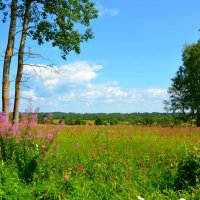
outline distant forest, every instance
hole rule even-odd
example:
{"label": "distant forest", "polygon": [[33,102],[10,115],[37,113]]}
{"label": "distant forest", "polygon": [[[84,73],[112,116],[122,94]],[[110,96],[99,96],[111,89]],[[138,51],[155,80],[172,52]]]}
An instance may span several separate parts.
{"label": "distant forest", "polygon": [[[50,123],[54,124],[58,124],[62,122],[63,122],[67,125],[136,125],[169,126],[188,126],[195,125],[196,120],[194,116],[187,114],[189,115],[183,115],[180,113],[173,114],[171,113],[156,113],[158,112],[150,113],[129,113],[124,114],[120,113],[87,113],[83,114],[79,113],[69,113],[57,112],[53,112],[52,115],[52,119]],[[38,116],[38,123],[42,124],[45,123],[44,120],[50,113],[39,113]]]}

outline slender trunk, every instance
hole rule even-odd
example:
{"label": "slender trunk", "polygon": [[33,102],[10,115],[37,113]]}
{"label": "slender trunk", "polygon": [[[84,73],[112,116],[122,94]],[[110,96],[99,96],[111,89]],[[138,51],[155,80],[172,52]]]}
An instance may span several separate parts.
{"label": "slender trunk", "polygon": [[20,95],[20,86],[22,77],[23,67],[24,53],[26,38],[28,25],[29,23],[30,12],[30,8],[32,0],[27,0],[26,2],[26,6],[23,23],[22,35],[21,36],[20,44],[18,56],[18,64],[17,75],[15,83],[15,96],[14,103],[13,118],[15,123],[18,123],[19,121],[19,113]]}
{"label": "slender trunk", "polygon": [[17,16],[16,11],[17,13],[17,4],[18,0],[12,0],[11,9],[10,27],[9,30],[7,46],[4,59],[3,72],[2,91],[2,113],[3,111],[6,115],[7,119],[9,119],[9,110],[10,105],[9,86],[10,68],[11,60],[13,55],[13,51],[15,39],[16,24]]}
{"label": "slender trunk", "polygon": [[197,127],[200,127],[200,110],[198,108],[197,110],[197,123],[196,121]]}

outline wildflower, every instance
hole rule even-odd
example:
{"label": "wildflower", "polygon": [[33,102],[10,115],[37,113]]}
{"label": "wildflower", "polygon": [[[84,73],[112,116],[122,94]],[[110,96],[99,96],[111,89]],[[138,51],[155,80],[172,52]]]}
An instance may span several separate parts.
{"label": "wildflower", "polygon": [[29,109],[25,109],[24,114],[29,113]]}
{"label": "wildflower", "polygon": [[138,196],[136,197],[140,200],[144,200],[145,199],[140,196]]}
{"label": "wildflower", "polygon": [[35,113],[39,112],[40,108],[41,107],[36,107],[35,109]]}
{"label": "wildflower", "polygon": [[7,121],[7,117],[6,117],[5,113],[0,113],[0,122],[4,122]]}
{"label": "wildflower", "polygon": [[14,133],[18,132],[19,129],[18,126],[14,125],[12,126],[12,130]]}
{"label": "wildflower", "polygon": [[65,125],[65,121],[63,119],[60,124],[61,125]]}
{"label": "wildflower", "polygon": [[187,200],[185,198],[181,198],[180,200]]}
{"label": "wildflower", "polygon": [[43,120],[44,123],[48,123],[48,118],[46,116]]}
{"label": "wildflower", "polygon": [[35,115],[31,115],[31,120],[33,121],[37,121],[37,114],[33,114]]}
{"label": "wildflower", "polygon": [[39,134],[37,136],[38,139],[41,139],[43,137],[43,133],[41,132],[39,132]]}
{"label": "wildflower", "polygon": [[33,97],[31,97],[28,99],[29,103],[32,103],[33,99]]}
{"label": "wildflower", "polygon": [[48,134],[46,137],[46,139],[50,140],[53,139],[53,135],[52,134]]}
{"label": "wildflower", "polygon": [[48,114],[48,118],[52,118],[52,114],[50,114],[52,113]]}

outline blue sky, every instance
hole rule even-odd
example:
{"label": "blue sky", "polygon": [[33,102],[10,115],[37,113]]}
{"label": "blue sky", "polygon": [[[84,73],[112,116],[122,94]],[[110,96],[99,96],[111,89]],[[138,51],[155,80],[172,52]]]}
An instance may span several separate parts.
{"label": "blue sky", "polygon": [[[58,49],[53,47],[49,44],[39,46],[28,38],[27,46],[31,47],[32,51],[42,55],[49,60],[39,59],[28,60],[26,64],[38,64],[43,65],[53,63],[62,75],[55,74],[51,71],[47,71],[42,69],[35,74],[30,66],[25,66],[25,72],[32,75],[27,87],[23,87],[22,91],[21,112],[27,105],[27,101],[23,99],[33,97],[33,107],[38,106],[44,111],[83,112],[120,112],[124,113],[137,112],[163,112],[163,106],[162,101],[167,98],[167,89],[171,83],[171,79],[182,63],[181,59],[181,55],[184,45],[196,42],[200,37],[200,14],[199,10],[200,4],[199,0],[164,0],[128,0],[124,1],[116,0],[98,0],[96,5],[100,12],[100,17],[96,20],[92,21],[92,26],[95,36],[95,38],[87,43],[81,45],[81,54],[77,55],[73,53],[69,55],[67,61],[62,60]],[[0,25],[1,35],[0,40],[1,56],[6,46],[8,24]],[[12,61],[11,80],[14,80],[16,65],[16,57]],[[14,92],[13,83],[11,83],[11,95],[13,98]]]}

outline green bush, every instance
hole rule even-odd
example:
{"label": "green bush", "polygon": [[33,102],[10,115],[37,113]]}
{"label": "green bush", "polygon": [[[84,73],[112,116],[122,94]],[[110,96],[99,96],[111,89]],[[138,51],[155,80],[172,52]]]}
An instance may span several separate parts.
{"label": "green bush", "polygon": [[107,122],[105,121],[101,118],[97,118],[95,121],[95,125],[107,125]]}
{"label": "green bush", "polygon": [[187,152],[185,158],[184,156],[178,164],[178,167],[175,182],[175,189],[180,190],[185,189],[189,189],[190,187],[194,187],[200,184],[200,149],[196,147],[193,147],[195,148],[191,151]]}

